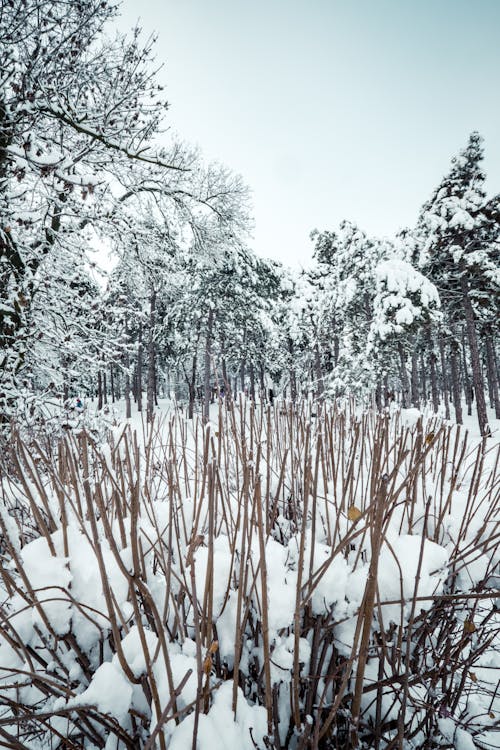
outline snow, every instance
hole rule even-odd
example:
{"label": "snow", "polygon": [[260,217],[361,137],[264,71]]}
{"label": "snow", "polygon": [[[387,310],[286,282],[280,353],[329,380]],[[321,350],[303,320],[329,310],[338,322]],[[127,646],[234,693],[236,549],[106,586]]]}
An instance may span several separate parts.
{"label": "snow", "polygon": [[440,308],[440,300],[438,292],[434,284],[410,264],[396,257],[378,264],[375,270],[376,288],[376,293],[374,301],[374,316],[370,334],[371,338],[379,337],[383,341],[392,335],[402,332],[410,328],[415,321],[422,321],[427,316]]}
{"label": "snow", "polygon": [[[264,708],[256,706],[250,706],[246,701],[240,689],[238,689],[238,707],[235,721],[231,707],[232,701],[232,683],[224,683],[215,693],[213,703],[208,713],[200,716],[197,746],[197,750],[213,750],[214,746],[226,750],[255,750],[254,740],[258,747],[262,747],[263,738],[267,733],[267,716]],[[192,750],[194,716],[190,714],[172,733],[169,750]]]}
{"label": "snow", "polygon": [[[74,651],[61,649],[61,660],[75,688],[72,694],[53,699],[52,710],[91,706],[129,728],[131,711],[147,716],[151,732],[169,699],[171,681],[177,686],[191,673],[175,703],[183,718],[179,725],[169,716],[161,729],[173,750],[191,747],[194,717],[192,711],[197,695],[198,649],[204,661],[211,640],[201,642],[194,624],[190,577],[194,571],[200,613],[205,610],[205,587],[211,582],[215,652],[222,669],[222,677],[210,669],[208,712],[200,715],[198,746],[203,749],[216,742],[223,747],[253,748],[267,732],[267,714],[254,693],[239,690],[236,719],[232,711],[233,684],[223,671],[234,666],[240,571],[243,564],[249,573],[242,606],[253,626],[261,622],[262,600],[259,540],[254,518],[247,531],[245,559],[242,532],[233,526],[241,501],[236,484],[235,453],[221,460],[220,475],[230,477],[224,508],[218,507],[213,549],[213,576],[209,558],[207,495],[193,489],[192,471],[199,463],[202,438],[225,426],[214,405],[210,426],[189,422],[165,404],[175,422],[159,421],[158,441],[175,431],[174,450],[190,455],[174,506],[179,521],[171,550],[169,536],[171,488],[162,469],[160,445],[153,448],[151,498],[141,491],[137,538],[132,540],[129,514],[122,519],[123,528],[111,518],[112,543],[97,514],[97,544],[88,517],[82,517],[69,505],[65,537],[60,527],[50,535],[55,555],[44,536],[20,543],[18,526],[10,524],[13,547],[21,550],[21,559],[32,586],[39,590],[44,612],[29,608],[20,594],[10,597],[11,621],[25,643],[41,649],[40,634],[50,640],[52,630],[62,642],[70,631],[90,663],[90,682]],[[357,521],[339,508],[340,478],[322,487],[316,499],[314,537],[312,506],[299,527],[287,514],[286,496],[279,498],[277,518],[265,541],[270,661],[270,676],[282,722],[279,731],[283,743],[291,717],[296,641],[298,645],[299,678],[307,681],[311,666],[312,631],[303,630],[296,639],[294,616],[298,595],[301,613],[308,604],[308,617],[332,623],[336,652],[349,659],[355,642],[359,611],[365,595],[371,552],[370,533],[356,537],[339,553],[337,543],[365,523],[362,515],[369,501],[369,485],[359,481],[351,501],[361,514]],[[413,611],[417,619],[432,608],[434,598],[445,592],[456,556],[465,563],[454,570],[457,590],[467,591],[493,572],[498,561],[498,552],[469,555],[468,548],[484,524],[484,509],[472,516],[465,538],[461,522],[468,512],[468,491],[472,478],[469,459],[463,466],[437,536],[434,506],[427,520],[427,538],[422,541],[424,504],[420,488],[416,499],[413,529],[409,531],[403,503],[396,503],[388,516],[378,563],[377,601],[380,606],[372,623],[373,633],[382,622],[385,631],[406,626]],[[94,479],[109,500],[120,479],[120,461],[126,461],[125,442],[129,440],[131,425],[114,427],[111,443],[102,447]],[[178,633],[162,646],[155,621],[149,615],[138,622],[129,594],[134,569],[131,550],[136,542],[144,552],[144,582],[166,627],[162,634]],[[434,415],[393,405],[387,416],[395,435],[407,431],[406,441],[416,440],[418,430],[438,429]],[[245,676],[265,662],[263,641],[247,630],[241,643],[240,668]],[[111,647],[110,611],[98,562],[100,551],[113,601],[112,610],[120,625],[121,640]],[[0,658],[6,669],[22,669],[24,658],[0,637]],[[488,685],[491,669],[499,666],[496,655],[487,652],[474,666],[479,679]],[[451,479],[447,473],[443,492],[439,477],[428,477],[426,491],[438,502],[440,492],[446,497]],[[466,750],[469,734],[459,734],[455,717],[442,717],[442,734],[450,731]],[[134,415],[139,451],[146,451],[147,435],[139,415]],[[154,678],[160,705],[148,703],[142,684]],[[378,682],[378,661],[370,658],[366,667],[366,685]],[[343,418],[360,423],[364,413],[344,405]],[[412,686],[411,700],[426,703],[424,684]],[[389,688],[382,696],[384,710],[398,714]],[[291,476],[289,464],[285,479],[286,493],[299,486],[302,480]],[[25,688],[26,701],[43,700],[34,687]],[[328,703],[333,697],[322,674],[318,682]],[[485,482],[494,463],[494,451],[486,455]],[[168,588],[163,569],[167,556],[172,565]],[[321,417],[310,422],[314,435],[324,427]],[[189,560],[192,534],[202,539]],[[238,408],[245,423],[248,404],[242,399]],[[301,455],[294,456],[295,470],[302,471]],[[279,484],[273,475],[270,492],[273,498]],[[356,471],[361,474],[361,454],[355,455]],[[303,569],[299,571],[299,551],[303,540]],[[472,434],[471,457],[480,439]],[[362,709],[370,712],[371,701],[368,693]],[[451,442],[459,432],[449,424]],[[180,630],[176,619],[182,611],[184,620]],[[50,660],[50,668],[60,674],[60,667]],[[303,587],[296,591],[299,572]],[[462,629],[467,618],[460,612]],[[247,467],[255,472],[255,459]],[[413,596],[421,597],[413,608]]]}
{"label": "snow", "polygon": [[63,699],[56,705],[55,709],[63,707],[68,708],[73,708],[87,706],[95,706],[101,713],[113,715],[120,722],[124,721],[130,707],[132,696],[132,687],[121,671],[112,663],[104,662],[95,672],[88,688],[76,698],[69,700],[65,705]]}

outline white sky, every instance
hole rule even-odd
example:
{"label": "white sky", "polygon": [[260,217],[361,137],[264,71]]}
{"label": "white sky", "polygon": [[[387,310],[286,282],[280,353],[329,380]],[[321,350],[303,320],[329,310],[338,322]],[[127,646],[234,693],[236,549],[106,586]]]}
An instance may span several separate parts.
{"label": "white sky", "polygon": [[419,208],[446,171],[452,156],[466,143],[469,132],[477,128],[485,138],[488,190],[500,192],[500,0],[235,0],[124,0],[120,29],[129,30],[139,18],[144,32],[158,34],[157,61],[166,63],[160,77],[171,105],[170,124],[185,140],[199,145],[207,159],[217,159],[242,176],[253,192],[255,228],[252,246],[259,253],[293,265],[309,263],[312,247],[309,236],[312,229],[334,229],[343,218],[354,220],[368,233],[391,236],[398,228],[413,224]]}

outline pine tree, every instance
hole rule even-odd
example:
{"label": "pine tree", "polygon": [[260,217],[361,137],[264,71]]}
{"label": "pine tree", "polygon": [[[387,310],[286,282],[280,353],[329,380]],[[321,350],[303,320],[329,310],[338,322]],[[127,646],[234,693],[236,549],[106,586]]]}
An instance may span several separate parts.
{"label": "pine tree", "polygon": [[461,323],[464,318],[469,347],[473,381],[480,431],[483,436],[489,433],[482,373],[478,323],[485,310],[488,318],[496,319],[499,311],[498,243],[495,236],[497,227],[492,201],[487,201],[484,189],[485,176],[481,166],[483,155],[482,140],[478,133],[472,133],[467,146],[452,162],[452,168],[439,185],[428,203],[424,205],[417,228],[423,237],[421,263],[423,270],[437,286],[448,321],[451,325]]}

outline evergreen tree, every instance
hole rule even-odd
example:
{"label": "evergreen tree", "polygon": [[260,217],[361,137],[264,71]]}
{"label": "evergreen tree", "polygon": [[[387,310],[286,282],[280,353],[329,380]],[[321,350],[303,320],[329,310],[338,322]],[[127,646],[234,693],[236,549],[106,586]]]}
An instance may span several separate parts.
{"label": "evergreen tree", "polygon": [[498,198],[488,202],[484,189],[485,176],[481,166],[483,158],[482,140],[478,133],[472,133],[467,146],[452,162],[451,170],[442,181],[428,203],[424,205],[419,222],[418,230],[422,236],[421,266],[424,271],[437,286],[448,322],[452,325],[458,324],[464,319],[469,348],[475,398],[481,434],[488,435],[489,431],[481,364],[479,332],[479,322],[483,316],[487,319],[498,319],[500,291],[498,267],[497,210]]}

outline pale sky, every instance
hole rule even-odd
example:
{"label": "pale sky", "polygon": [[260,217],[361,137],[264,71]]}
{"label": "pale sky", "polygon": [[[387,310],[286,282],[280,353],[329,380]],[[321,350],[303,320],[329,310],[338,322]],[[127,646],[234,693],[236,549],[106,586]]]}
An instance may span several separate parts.
{"label": "pale sky", "polygon": [[244,178],[252,191],[256,229],[250,245],[258,253],[292,265],[308,265],[313,247],[308,236],[313,229],[334,229],[343,218],[351,219],[370,234],[391,236],[401,227],[414,224],[418,209],[447,170],[452,156],[465,145],[469,132],[477,129],[485,138],[487,185],[490,192],[500,192],[500,0],[124,0],[120,29],[129,30],[139,18],[145,34],[157,33],[157,61],[165,64],[160,77],[170,104],[170,124],[184,139],[199,146],[207,159],[221,161]]}

